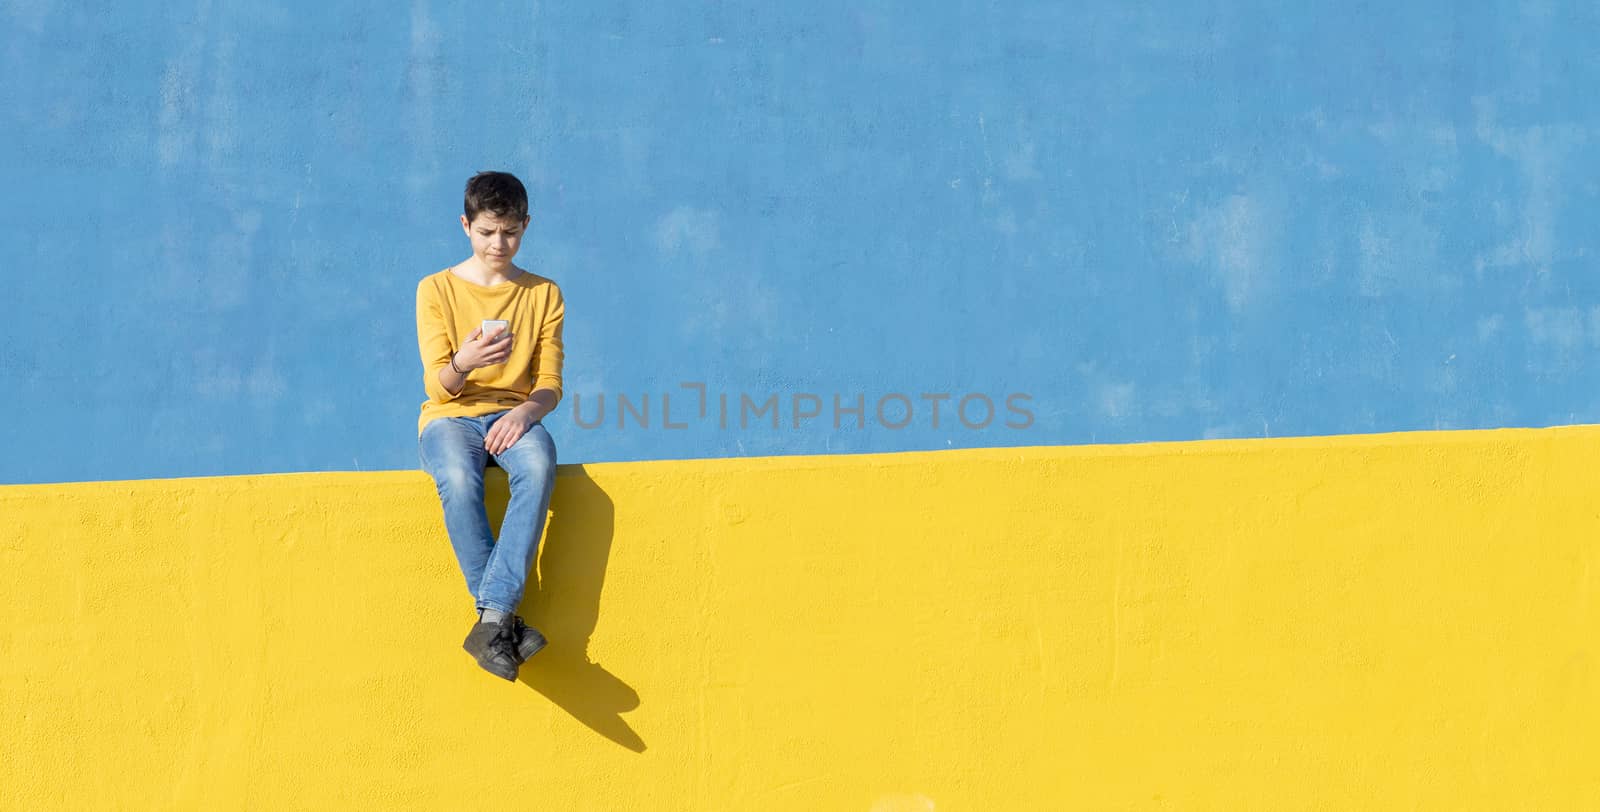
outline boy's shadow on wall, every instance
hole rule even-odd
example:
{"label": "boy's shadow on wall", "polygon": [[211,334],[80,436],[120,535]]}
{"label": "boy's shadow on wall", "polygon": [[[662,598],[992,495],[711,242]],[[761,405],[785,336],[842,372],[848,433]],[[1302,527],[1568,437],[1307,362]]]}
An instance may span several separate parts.
{"label": "boy's shadow on wall", "polygon": [[[532,572],[520,613],[549,639],[549,645],[523,665],[519,679],[598,733],[635,752],[643,752],[647,745],[619,714],[637,708],[640,701],[636,691],[587,657],[587,644],[598,622],[600,596],[613,535],[614,506],[610,498],[588,475],[581,465],[561,465],[551,505],[552,513],[539,554],[537,590]],[[510,492],[503,472],[491,465],[485,475],[486,504],[497,537]]]}

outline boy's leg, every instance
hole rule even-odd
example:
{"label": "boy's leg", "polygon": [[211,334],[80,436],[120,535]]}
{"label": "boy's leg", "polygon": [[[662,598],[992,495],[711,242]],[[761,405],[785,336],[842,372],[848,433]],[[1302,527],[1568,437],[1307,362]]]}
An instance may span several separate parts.
{"label": "boy's leg", "polygon": [[446,529],[468,587],[476,602],[479,598],[481,582],[494,545],[484,502],[484,474],[487,452],[483,445],[484,429],[479,421],[469,418],[440,418],[428,422],[419,439],[419,455],[424,469],[434,480],[442,505]]}
{"label": "boy's leg", "polygon": [[479,606],[514,613],[523,596],[526,580],[536,555],[555,481],[556,451],[552,438],[542,424],[536,423],[512,446],[494,457],[509,478],[510,497],[499,539],[490,554],[478,592]]}

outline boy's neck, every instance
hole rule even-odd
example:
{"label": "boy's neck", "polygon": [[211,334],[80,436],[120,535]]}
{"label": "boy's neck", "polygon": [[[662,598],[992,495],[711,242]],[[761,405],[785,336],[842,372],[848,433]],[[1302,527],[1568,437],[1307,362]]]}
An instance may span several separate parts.
{"label": "boy's neck", "polygon": [[493,286],[507,282],[520,276],[524,272],[512,264],[506,274],[499,273],[484,265],[473,256],[451,268],[451,272],[469,282],[484,286]]}

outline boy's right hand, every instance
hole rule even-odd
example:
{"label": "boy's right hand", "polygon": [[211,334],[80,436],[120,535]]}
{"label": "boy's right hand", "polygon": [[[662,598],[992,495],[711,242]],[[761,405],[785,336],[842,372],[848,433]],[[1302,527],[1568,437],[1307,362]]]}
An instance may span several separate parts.
{"label": "boy's right hand", "polygon": [[497,332],[490,336],[483,336],[481,327],[474,329],[455,356],[455,362],[458,367],[470,370],[504,363],[510,355],[512,344],[512,334],[508,331]]}

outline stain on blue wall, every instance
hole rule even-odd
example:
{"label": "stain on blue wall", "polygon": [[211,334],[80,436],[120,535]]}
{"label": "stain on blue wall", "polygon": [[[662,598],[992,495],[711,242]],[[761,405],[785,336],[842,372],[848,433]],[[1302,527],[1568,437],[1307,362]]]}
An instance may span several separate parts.
{"label": "stain on blue wall", "polygon": [[[568,399],[548,421],[566,462],[1588,423],[1598,420],[1594,4],[12,2],[0,6],[0,367],[10,388],[0,483],[415,466],[415,416],[423,395],[412,320],[416,280],[468,252],[455,221],[462,182],[500,167],[527,180],[534,200],[524,266],[556,279],[567,293]],[[616,395],[650,401],[649,424],[618,427]]]}

